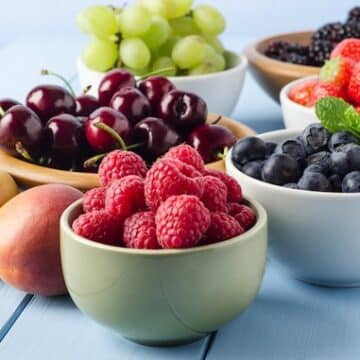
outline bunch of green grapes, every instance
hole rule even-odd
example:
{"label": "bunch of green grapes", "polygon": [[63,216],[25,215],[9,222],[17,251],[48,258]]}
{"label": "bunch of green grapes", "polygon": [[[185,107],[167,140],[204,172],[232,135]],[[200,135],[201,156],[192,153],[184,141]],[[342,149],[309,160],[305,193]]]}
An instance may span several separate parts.
{"label": "bunch of green grapes", "polygon": [[97,71],[106,71],[116,67],[124,67],[130,69],[133,73],[140,75],[164,70],[163,74],[168,76],[183,75],[197,75],[221,71],[226,68],[226,61],[224,55],[224,48],[218,37],[225,29],[225,20],[221,13],[214,7],[207,5],[200,5],[192,9],[192,0],[139,0],[134,5],[130,5],[123,8],[117,8],[99,5],[89,7],[81,12],[78,17],[77,22],[80,29],[92,38],[83,51],[82,59],[86,66]]}

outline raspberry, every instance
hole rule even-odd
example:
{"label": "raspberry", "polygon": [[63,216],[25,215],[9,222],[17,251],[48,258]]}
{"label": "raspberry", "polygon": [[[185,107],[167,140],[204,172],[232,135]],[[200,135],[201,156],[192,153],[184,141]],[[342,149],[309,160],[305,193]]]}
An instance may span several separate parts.
{"label": "raspberry", "polygon": [[346,91],[349,98],[356,105],[360,105],[360,65],[356,66],[348,84]]}
{"label": "raspberry", "polygon": [[155,217],[153,212],[149,211],[135,213],[124,221],[124,225],[123,236],[123,240],[125,245],[130,248],[143,249],[154,249],[159,248],[159,245],[156,236]]}
{"label": "raspberry", "polygon": [[135,212],[146,208],[144,192],[144,180],[138,176],[134,175],[124,176],[122,179],[113,181],[106,191],[105,202],[105,210],[111,214],[118,217],[123,220]]}
{"label": "raspberry", "polygon": [[216,212],[211,214],[211,222],[209,227],[206,233],[206,243],[213,243],[229,239],[239,235],[243,233],[244,231],[243,227],[239,223],[234,217],[225,213],[221,212]]}
{"label": "raspberry", "polygon": [[165,160],[169,163],[171,163],[179,169],[181,173],[188,177],[193,178],[202,176],[202,174],[192,166],[181,161],[176,159],[170,158],[162,158]]}
{"label": "raspberry", "polygon": [[203,190],[203,184],[200,177],[198,178],[194,178],[188,177],[180,171],[174,162],[177,160],[169,159],[159,159],[147,173],[145,181],[145,195],[146,203],[150,209],[155,210],[157,209],[159,205],[169,197],[173,195],[189,194],[201,197]]}
{"label": "raspberry", "polygon": [[179,160],[193,167],[201,173],[203,173],[205,169],[204,164],[204,162],[200,154],[192,147],[189,145],[183,144],[172,148],[165,154],[164,158],[171,158]]}
{"label": "raspberry", "polygon": [[320,75],[320,81],[325,82],[330,82],[342,87],[348,84],[352,69],[352,64],[345,59],[339,56],[330,60],[326,61],[325,65],[321,68]]}
{"label": "raspberry", "polygon": [[95,188],[88,191],[84,194],[83,203],[83,208],[84,212],[91,212],[95,210],[101,210],[105,208],[105,190],[107,190],[103,187],[97,187],[99,188]]}
{"label": "raspberry", "polygon": [[317,101],[321,98],[331,96],[346,99],[346,95],[342,87],[336,84],[327,82],[321,83],[323,82],[320,82],[315,86],[311,102],[310,101],[309,106],[314,106]]}
{"label": "raspberry", "polygon": [[256,216],[253,210],[249,207],[245,205],[240,205],[241,208],[238,208],[235,214],[233,210],[233,215],[242,227],[246,230],[250,229],[255,223],[256,221]]}
{"label": "raspberry", "polygon": [[73,222],[72,227],[75,233],[79,235],[90,240],[105,244],[112,245],[121,245],[121,223],[110,214],[103,210],[95,210],[95,211],[84,214],[80,216]]}
{"label": "raspberry", "polygon": [[304,106],[309,106],[310,102],[311,102],[314,89],[318,82],[317,78],[312,80],[304,81],[299,84],[292,87],[289,92],[288,96],[290,100]]}
{"label": "raspberry", "polygon": [[229,203],[227,205],[229,215],[234,216],[240,212],[242,211],[243,205],[239,203],[233,202]]}
{"label": "raspberry", "polygon": [[187,248],[197,245],[206,232],[210,224],[210,212],[196,196],[188,195],[170,196],[165,202],[161,204],[157,211],[155,216],[156,228],[156,232],[159,243],[163,248]]}
{"label": "raspberry", "polygon": [[348,59],[353,62],[355,63],[359,63],[360,61],[360,39],[350,38],[351,39],[346,39],[342,41],[335,47],[331,53],[330,58],[332,59],[339,56]]}
{"label": "raspberry", "polygon": [[218,178],[211,176],[206,176],[202,179],[204,183],[204,192],[201,199],[204,204],[209,210],[213,212],[218,211],[227,212],[227,188],[225,184]]}
{"label": "raspberry", "polygon": [[143,159],[138,155],[132,152],[128,151],[119,150],[115,150],[107,155],[102,161],[99,167],[99,171],[98,172],[102,185],[106,186],[110,185],[112,181],[116,180],[128,175],[135,175],[139,176],[143,178],[146,176],[147,168],[145,163]]}
{"label": "raspberry", "polygon": [[214,177],[218,178],[224,182],[227,187],[228,192],[227,201],[230,202],[241,202],[243,198],[242,191],[241,187],[240,186],[235,179],[228,175],[220,171],[212,169],[207,169],[209,170],[206,170],[204,175],[214,176]]}

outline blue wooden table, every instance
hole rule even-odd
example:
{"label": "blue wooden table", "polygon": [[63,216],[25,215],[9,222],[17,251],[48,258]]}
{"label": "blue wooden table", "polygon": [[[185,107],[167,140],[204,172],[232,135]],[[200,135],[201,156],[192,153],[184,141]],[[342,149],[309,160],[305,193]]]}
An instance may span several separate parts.
{"label": "blue wooden table", "polygon": [[[261,289],[255,301],[245,312],[210,336],[193,344],[174,348],[153,348],[136,345],[114,335],[91,321],[79,312],[68,297],[47,298],[23,293],[0,281],[0,360],[36,359],[40,360],[89,359],[220,359],[360,359],[360,289],[333,289],[311,286],[289,278],[269,261]],[[10,21],[7,17],[0,24],[0,97],[10,96],[23,100],[26,93],[33,85],[48,81],[39,75],[40,69],[44,67],[60,72],[76,84],[74,60],[83,41],[69,25],[60,31],[56,28],[57,22],[65,20],[61,16],[46,28],[47,32],[40,30],[42,17],[34,15],[36,20],[27,26],[28,31],[18,32],[9,31]],[[245,87],[233,116],[237,120],[245,122],[259,132],[282,128],[280,108],[261,91],[249,75],[246,80]],[[248,30],[247,36],[236,32],[235,10],[240,11],[238,2],[228,0],[223,3],[227,6],[233,36],[226,35],[225,42],[229,48],[240,49],[254,37],[270,31],[270,25],[264,23],[256,34],[247,16],[243,14],[241,18]],[[323,18],[334,19],[359,1],[343,1],[330,2],[323,0],[315,2],[303,0],[301,9],[305,23],[312,27],[322,15],[306,14],[306,2],[321,11],[327,11]],[[276,20],[279,11],[289,11],[290,2],[274,1],[274,31],[282,31],[281,25]],[[301,27],[299,20],[295,25],[284,16],[283,31]],[[264,0],[250,3],[261,3],[269,17],[270,3]],[[249,11],[253,15],[262,8],[249,4]],[[19,0],[13,0],[13,6],[20,5],[28,6]],[[4,2],[0,2],[0,13],[5,11]],[[34,0],[39,4],[45,0]]]}

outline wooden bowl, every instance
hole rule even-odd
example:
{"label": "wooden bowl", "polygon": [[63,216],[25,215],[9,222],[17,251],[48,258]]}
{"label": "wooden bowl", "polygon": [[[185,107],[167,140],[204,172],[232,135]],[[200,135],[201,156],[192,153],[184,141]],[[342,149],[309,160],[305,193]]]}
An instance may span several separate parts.
{"label": "wooden bowl", "polygon": [[296,42],[305,45],[309,44],[313,31],[307,31],[303,32],[295,32],[282,34],[262,39],[252,44],[245,49],[245,53],[249,61],[251,72],[259,84],[265,91],[265,92],[277,102],[279,102],[279,95],[281,88],[290,82],[303,77],[312,75],[316,75],[320,72],[320,67],[297,65],[276,60],[273,59],[264,55],[265,50],[270,43],[274,41],[279,41]]}
{"label": "wooden bowl", "polygon": [[[26,188],[49,183],[59,183],[69,185],[84,191],[95,187],[99,186],[99,179],[97,174],[84,173],[58,170],[44,167],[23,161],[23,160],[16,158],[0,150],[0,170],[8,173],[14,177],[19,186]],[[239,138],[255,134],[253,130],[241,123],[223,116],[218,123],[232,130],[236,137]],[[207,164],[207,168],[217,169],[224,172],[225,168],[224,161],[220,160],[212,163]],[[213,122],[219,115],[210,114],[208,118],[208,122]]]}

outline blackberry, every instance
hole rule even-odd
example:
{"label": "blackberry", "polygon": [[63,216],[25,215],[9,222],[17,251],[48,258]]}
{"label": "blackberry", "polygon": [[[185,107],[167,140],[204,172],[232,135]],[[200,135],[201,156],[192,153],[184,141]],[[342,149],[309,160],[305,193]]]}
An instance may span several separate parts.
{"label": "blackberry", "polygon": [[296,43],[290,43],[283,41],[275,41],[270,43],[265,51],[265,55],[277,60],[303,65],[307,65],[309,62],[309,47]]}
{"label": "blackberry", "polygon": [[333,49],[336,45],[337,44],[330,41],[322,40],[316,40],[311,43],[309,49],[309,56],[311,65],[316,66],[322,66],[329,57]]}
{"label": "blackberry", "polygon": [[360,38],[360,20],[354,20],[344,24],[345,34],[346,32],[346,38]]}
{"label": "blackberry", "polygon": [[265,51],[265,55],[270,57],[273,58],[278,59],[283,55],[284,55],[288,52],[291,45],[290,43],[283,41],[275,41],[270,43]]}
{"label": "blackberry", "polygon": [[346,35],[345,30],[343,24],[339,22],[334,22],[336,23],[330,23],[326,24],[321,27],[316,31],[314,33],[312,36],[312,42],[316,42],[320,40],[331,41],[329,42],[337,43],[341,41],[346,38]]}
{"label": "blackberry", "polygon": [[355,21],[360,22],[360,7],[355,7],[349,11],[348,15],[347,22]]}

